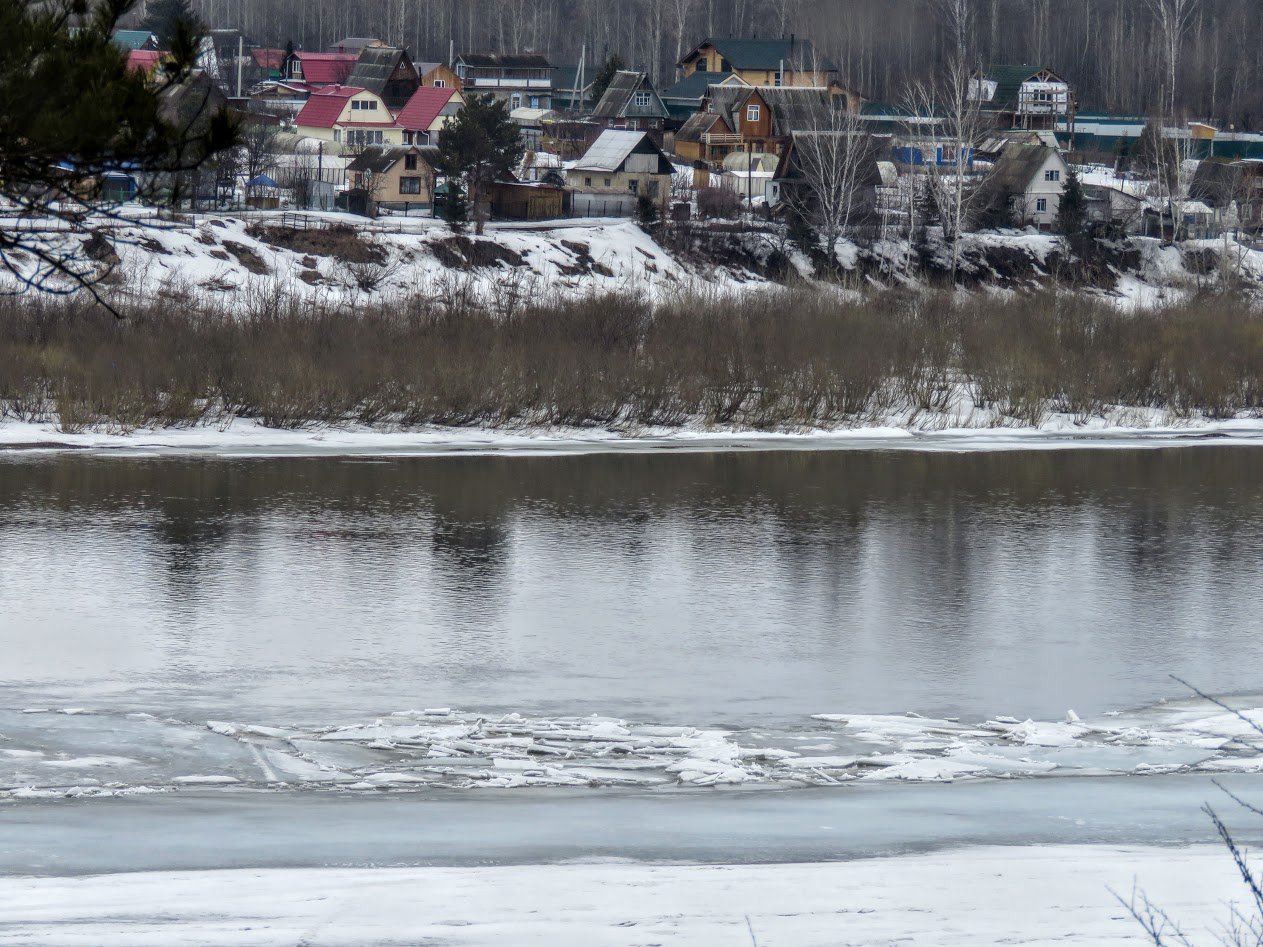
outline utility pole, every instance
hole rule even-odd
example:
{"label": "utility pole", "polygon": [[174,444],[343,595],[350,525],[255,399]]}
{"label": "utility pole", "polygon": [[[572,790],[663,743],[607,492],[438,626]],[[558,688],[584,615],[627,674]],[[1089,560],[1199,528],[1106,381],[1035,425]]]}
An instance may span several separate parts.
{"label": "utility pole", "polygon": [[244,36],[239,33],[239,39],[236,76],[236,96],[239,100],[242,95],[242,75],[244,51]]}

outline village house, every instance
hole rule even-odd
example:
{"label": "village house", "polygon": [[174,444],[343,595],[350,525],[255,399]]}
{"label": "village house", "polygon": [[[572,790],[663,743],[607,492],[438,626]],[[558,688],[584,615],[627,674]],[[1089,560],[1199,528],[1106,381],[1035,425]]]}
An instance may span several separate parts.
{"label": "village house", "polygon": [[620,71],[615,73],[592,114],[592,119],[606,127],[630,130],[649,130],[660,131],[669,114],[646,72]]}
{"label": "village house", "polygon": [[700,74],[713,76],[716,83],[727,74],[733,74],[752,86],[797,86],[828,87],[839,79],[837,66],[818,54],[810,42],[792,37],[787,39],[707,39],[681,58],[678,64],[684,79]]}
{"label": "village house", "polygon": [[838,126],[837,113],[847,110],[850,99],[838,88],[754,87],[738,84],[711,86],[704,110],[691,117],[675,135],[675,153],[686,160],[720,164],[733,152],[780,155],[795,132],[827,130]]}
{"label": "village house", "polygon": [[978,209],[990,222],[1022,226],[1032,225],[1041,228],[1049,228],[1055,223],[1069,167],[1059,149],[1042,144],[1013,143],[1006,148],[982,187],[978,197]]}
{"label": "village house", "polygon": [[669,199],[674,169],[670,160],[647,132],[611,129],[603,132],[589,150],[567,171],[566,182],[572,193],[572,207],[584,214],[626,214],[634,211],[641,196],[646,197],[665,208]]}
{"label": "village house", "polygon": [[364,192],[368,203],[366,211],[371,217],[379,209],[407,212],[428,210],[433,208],[436,175],[432,161],[438,149],[413,145],[398,147],[371,147],[364,150],[346,166],[348,183],[352,190]]}
{"label": "village house", "polygon": [[461,90],[461,83],[459,78],[456,74],[446,63],[438,62],[419,62],[415,64],[420,76],[421,85],[427,87],[456,89]]}
{"label": "village house", "polygon": [[295,118],[295,124],[298,134],[305,137],[336,142],[350,150],[376,145],[403,145],[403,129],[396,125],[394,117],[378,95],[362,88],[341,86],[331,86],[314,91]]}
{"label": "village house", "polygon": [[1103,184],[1093,184],[1085,183],[1082,188],[1087,219],[1091,222],[1108,225],[1122,232],[1132,234],[1142,232],[1146,203],[1143,197],[1122,188]]}
{"label": "village house", "polygon": [[406,145],[432,145],[437,143],[439,133],[444,125],[464,107],[464,98],[459,90],[452,88],[423,86],[416,89],[406,105],[396,114],[395,123],[402,132],[402,142]]}
{"label": "village house", "polygon": [[141,50],[159,50],[159,44],[157,36],[148,30],[132,30],[118,29],[112,35],[112,40],[117,46],[126,51]]}
{"label": "village house", "polygon": [[1070,84],[1050,69],[1025,65],[992,65],[974,75],[968,84],[971,98],[996,127],[1009,128],[1055,130],[1059,121],[1073,121],[1075,106]]}
{"label": "village house", "polygon": [[[842,161],[855,170],[845,173],[852,185],[848,215],[850,224],[858,223],[876,210],[879,188],[897,183],[893,179],[893,166],[880,160],[884,140],[864,132],[800,131],[792,135],[781,155],[767,193],[768,202],[779,203],[809,215],[815,212],[818,205],[817,192],[808,180],[808,169],[814,166]],[[883,176],[883,164],[890,168],[890,178]],[[847,143],[841,149],[836,145],[839,140]]]}
{"label": "village house", "polygon": [[291,83],[300,83],[311,89],[329,86],[340,86],[346,83],[359,58],[357,53],[315,53],[298,50],[287,54],[282,64],[281,79]]}
{"label": "village house", "polygon": [[1208,159],[1200,162],[1189,187],[1189,197],[1207,205],[1212,214],[1213,222],[1219,230],[1237,227],[1257,231],[1263,224],[1263,159],[1249,159],[1233,161],[1225,159]]}
{"label": "village house", "polygon": [[363,48],[345,84],[349,86],[363,88],[378,95],[391,110],[398,110],[404,107],[417,89],[421,86],[421,76],[405,50],[381,45],[374,45]]}
{"label": "village house", "polygon": [[309,96],[309,91],[304,85],[275,80],[268,80],[258,84],[251,89],[247,99],[250,113],[291,119],[295,118],[302,109]]}
{"label": "village house", "polygon": [[524,107],[548,109],[552,107],[553,90],[552,67],[545,56],[533,54],[464,53],[456,58],[455,71],[463,91],[491,95],[498,100],[507,103],[510,110]]}

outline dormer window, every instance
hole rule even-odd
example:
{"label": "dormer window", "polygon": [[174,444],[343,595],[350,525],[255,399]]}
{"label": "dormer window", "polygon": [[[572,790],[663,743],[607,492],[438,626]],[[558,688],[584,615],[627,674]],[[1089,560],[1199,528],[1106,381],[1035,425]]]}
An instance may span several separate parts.
{"label": "dormer window", "polygon": [[695,69],[696,73],[707,73],[707,62],[705,58],[700,58],[697,62]]}
{"label": "dormer window", "polygon": [[756,123],[760,121],[761,110],[759,104],[750,104],[747,108],[747,121],[751,123]]}
{"label": "dormer window", "polygon": [[634,96],[634,105],[638,108],[649,108],[651,101],[651,97],[649,92],[645,91],[637,91]]}

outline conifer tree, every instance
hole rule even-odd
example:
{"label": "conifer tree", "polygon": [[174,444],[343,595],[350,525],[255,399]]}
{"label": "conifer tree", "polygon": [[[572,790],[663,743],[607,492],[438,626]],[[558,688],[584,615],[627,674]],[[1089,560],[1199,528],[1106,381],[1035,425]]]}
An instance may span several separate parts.
{"label": "conifer tree", "polygon": [[618,53],[611,53],[598,71],[593,81],[592,94],[592,105],[599,103],[610,83],[617,72],[626,68],[625,62]]}
{"label": "conifer tree", "polygon": [[170,50],[182,26],[194,33],[203,33],[204,28],[187,0],[151,0],[148,6],[148,14],[141,24],[141,28],[153,33],[158,39],[160,49]]}
{"label": "conifer tree", "polygon": [[435,168],[441,174],[457,181],[474,214],[476,233],[481,234],[485,220],[485,208],[487,190],[493,182],[519,165],[525,149],[516,125],[511,121],[506,104],[488,95],[472,95],[462,110],[443,127],[439,137]]}

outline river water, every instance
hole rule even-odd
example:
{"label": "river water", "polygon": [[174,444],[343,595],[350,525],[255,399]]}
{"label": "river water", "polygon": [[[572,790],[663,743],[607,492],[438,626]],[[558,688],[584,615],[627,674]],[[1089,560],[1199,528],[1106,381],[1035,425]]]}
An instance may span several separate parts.
{"label": "river water", "polygon": [[1263,638],[1263,452],[1251,447],[1125,448],[963,453],[853,450],[519,456],[207,458],[16,452],[0,458],[0,786],[18,806],[24,796],[303,788],[341,793],[487,787],[619,787],[623,792],[709,786],[821,789],[882,774],[908,780],[1007,776],[1116,775],[1257,772],[1263,762],[1232,738],[1234,722],[1188,696],[1173,674],[1246,709],[1260,707]]}

